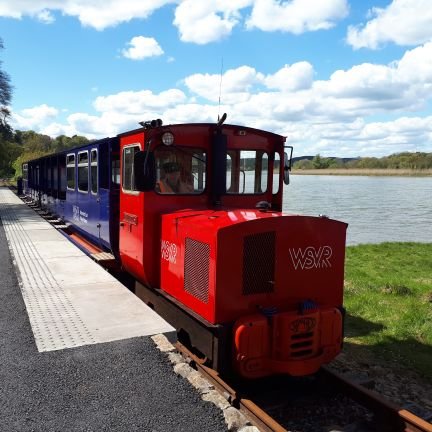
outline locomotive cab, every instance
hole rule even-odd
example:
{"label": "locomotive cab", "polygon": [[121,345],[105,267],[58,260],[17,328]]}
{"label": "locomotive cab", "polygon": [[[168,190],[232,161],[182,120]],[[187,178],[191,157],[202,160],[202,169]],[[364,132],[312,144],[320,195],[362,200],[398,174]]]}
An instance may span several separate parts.
{"label": "locomotive cab", "polygon": [[[301,375],[313,373],[338,354],[342,341],[342,299],[346,224],[326,218],[282,214],[283,181],[287,182],[292,149],[285,153],[285,138],[276,134],[233,125],[193,124],[163,126],[157,124],[120,135],[121,175],[119,248],[122,266],[139,280],[137,294],[149,303],[155,304],[155,295],[143,293],[144,288],[154,292],[209,332],[210,338],[202,337],[202,331],[190,331],[190,339],[220,370],[229,361],[236,372],[247,379],[278,373]],[[184,329],[181,321],[175,327]]]}

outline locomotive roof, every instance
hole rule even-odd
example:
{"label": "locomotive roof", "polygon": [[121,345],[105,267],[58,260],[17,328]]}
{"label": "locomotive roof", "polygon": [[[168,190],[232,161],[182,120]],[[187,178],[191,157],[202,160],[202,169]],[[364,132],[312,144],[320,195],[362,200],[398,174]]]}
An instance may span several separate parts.
{"label": "locomotive roof", "polygon": [[229,124],[223,124],[219,127],[214,123],[176,123],[174,124],[168,124],[157,127],[152,128],[148,128],[142,127],[129,131],[121,133],[117,135],[119,137],[126,136],[140,132],[151,130],[155,130],[159,129],[161,130],[173,128],[184,128],[197,127],[220,128],[221,130],[226,129],[239,129],[248,131],[251,133],[263,135],[272,136],[280,138],[285,138],[281,135],[273,132],[241,125]]}

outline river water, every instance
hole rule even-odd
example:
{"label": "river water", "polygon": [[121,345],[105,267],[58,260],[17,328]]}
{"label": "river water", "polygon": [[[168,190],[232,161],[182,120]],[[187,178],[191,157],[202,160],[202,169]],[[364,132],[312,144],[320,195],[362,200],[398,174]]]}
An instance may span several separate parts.
{"label": "river water", "polygon": [[397,241],[432,242],[432,177],[395,177],[349,176],[302,175],[291,175],[290,185],[284,187],[284,195],[283,212],[311,215],[323,214],[348,223],[347,244],[392,242]]}

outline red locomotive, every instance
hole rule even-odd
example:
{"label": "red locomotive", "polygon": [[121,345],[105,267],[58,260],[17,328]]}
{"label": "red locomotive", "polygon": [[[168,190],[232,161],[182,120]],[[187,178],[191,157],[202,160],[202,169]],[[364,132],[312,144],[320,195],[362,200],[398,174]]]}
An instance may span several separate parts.
{"label": "red locomotive", "polygon": [[[71,153],[57,156],[57,191],[61,192],[61,177],[67,175],[67,182],[76,174],[81,202],[85,193],[85,182],[89,181],[88,193],[100,198],[103,187],[97,188],[91,176],[106,175],[111,180],[105,184],[112,189],[108,195],[109,221],[107,240],[99,233],[101,250],[111,250],[126,271],[136,279],[135,292],[177,328],[179,337],[207,357],[212,366],[221,371],[233,369],[244,378],[255,378],[273,374],[307,375],[316,372],[321,365],[330,361],[340,352],[343,334],[343,288],[346,224],[329,218],[282,214],[283,183],[287,183],[291,162],[292,147],[285,146],[285,137],[253,128],[223,124],[222,120],[217,124],[183,124],[162,126],[160,121],[144,122],[142,128],[119,135],[106,152],[101,148],[87,160],[83,154],[87,150],[77,149],[77,161],[72,162]],[[62,215],[80,235],[95,243],[95,237],[81,220],[81,209],[74,205],[75,218]],[[58,193],[52,200],[68,202],[73,197],[72,180],[64,195]],[[38,181],[27,173],[25,189],[34,196]],[[50,202],[46,184],[41,184],[37,192],[39,200]],[[47,164],[50,168],[51,191],[55,190],[53,165],[38,161],[42,174]],[[86,223],[104,226],[104,222],[90,217],[90,211],[84,211]],[[88,163],[88,169],[72,174],[73,162],[78,169]],[[33,161],[25,170],[36,170],[37,163]]]}

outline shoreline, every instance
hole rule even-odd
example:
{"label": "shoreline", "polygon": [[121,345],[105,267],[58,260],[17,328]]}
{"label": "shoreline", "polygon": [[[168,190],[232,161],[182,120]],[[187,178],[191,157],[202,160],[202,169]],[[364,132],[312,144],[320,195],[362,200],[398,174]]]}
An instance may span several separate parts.
{"label": "shoreline", "polygon": [[352,176],[392,176],[415,177],[432,177],[432,169],[417,170],[407,169],[387,169],[353,168],[349,169],[345,168],[328,168],[324,169],[293,169],[291,172],[292,175],[329,175]]}

